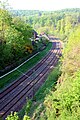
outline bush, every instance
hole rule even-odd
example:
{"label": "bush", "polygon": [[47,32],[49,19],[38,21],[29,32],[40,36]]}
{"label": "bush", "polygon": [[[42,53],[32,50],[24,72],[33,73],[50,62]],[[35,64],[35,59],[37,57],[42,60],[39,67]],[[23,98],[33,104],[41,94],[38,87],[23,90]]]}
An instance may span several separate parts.
{"label": "bush", "polygon": [[[20,120],[20,119],[17,112],[13,112],[15,113],[11,112],[11,114],[7,116],[6,120]],[[23,120],[30,120],[30,117],[26,115],[24,115]]]}
{"label": "bush", "polygon": [[17,112],[13,112],[15,113],[11,112],[11,114],[7,116],[6,120],[19,120],[19,118]]}

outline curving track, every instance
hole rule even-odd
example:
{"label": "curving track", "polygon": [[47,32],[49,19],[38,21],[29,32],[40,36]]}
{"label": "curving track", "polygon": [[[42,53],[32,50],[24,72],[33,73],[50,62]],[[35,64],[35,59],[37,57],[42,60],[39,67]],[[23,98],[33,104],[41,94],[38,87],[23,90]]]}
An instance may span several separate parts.
{"label": "curving track", "polygon": [[59,56],[61,53],[61,44],[59,40],[55,40],[55,38],[52,42],[53,44],[52,48],[46,56],[35,66],[22,76],[16,81],[13,83],[3,91],[0,94],[0,118],[1,116],[4,120],[5,118],[8,114],[10,114],[11,111],[19,111],[22,107],[26,101],[26,97],[31,98],[33,97],[35,93],[43,83],[45,80],[47,76],[51,70],[56,65],[59,58]]}

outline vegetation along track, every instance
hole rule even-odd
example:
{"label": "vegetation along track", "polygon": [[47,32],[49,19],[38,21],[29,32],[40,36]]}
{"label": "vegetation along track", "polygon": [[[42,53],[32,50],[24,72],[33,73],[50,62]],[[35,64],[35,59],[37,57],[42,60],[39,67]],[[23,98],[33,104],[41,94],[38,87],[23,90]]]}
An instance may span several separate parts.
{"label": "vegetation along track", "polygon": [[53,42],[53,44],[52,48],[46,56],[35,66],[22,76],[10,86],[5,89],[5,90],[0,93],[0,115],[4,120],[5,118],[8,114],[10,114],[11,111],[19,111],[21,109],[23,105],[26,101],[26,97],[31,98],[33,97],[35,93],[43,83],[45,80],[47,75],[56,64],[59,58],[59,56],[61,53],[61,44],[59,40],[55,40],[55,39],[51,42]]}

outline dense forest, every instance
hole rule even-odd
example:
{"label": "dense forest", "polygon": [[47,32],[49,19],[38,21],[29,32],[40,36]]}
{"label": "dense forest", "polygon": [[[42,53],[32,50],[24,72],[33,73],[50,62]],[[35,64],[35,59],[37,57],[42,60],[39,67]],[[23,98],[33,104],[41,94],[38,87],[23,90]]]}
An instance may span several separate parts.
{"label": "dense forest", "polygon": [[25,12],[21,11],[23,12],[19,11],[13,11],[13,13],[17,16],[21,17],[25,22],[29,24],[39,33],[44,32],[48,34],[52,34],[56,35],[62,39],[63,41],[63,39],[67,39],[68,36],[75,27],[76,25],[77,27],[80,22],[80,9],[76,8],[78,9],[65,9],[58,11],[50,12],[36,11],[38,12],[34,11],[30,11],[31,12],[30,16],[26,13],[29,13],[29,11],[24,11]]}
{"label": "dense forest", "polygon": [[[60,71],[60,75],[59,73],[56,78],[56,83],[58,83],[54,86],[50,85],[51,89],[46,89],[47,93],[45,97],[43,102],[41,101],[41,97],[39,101],[41,106],[39,106],[37,113],[36,110],[32,111],[33,115],[29,116],[34,118],[32,119],[39,120],[80,120],[80,9],[67,9],[59,11],[52,12],[38,11],[23,11],[19,10],[15,11],[8,11],[4,9],[0,9],[0,60],[0,69],[2,70],[6,66],[14,63],[14,62],[26,57],[28,55],[32,53],[34,52],[32,51],[37,51],[38,46],[41,44],[33,46],[32,42],[30,38],[31,38],[35,37],[33,33],[34,29],[40,34],[41,32],[45,32],[46,34],[59,36],[58,37],[65,43],[65,48],[63,49],[63,53],[61,58],[59,62],[59,69],[54,73],[52,74],[57,74],[59,70]],[[19,120],[19,118],[17,114],[15,112],[14,116],[8,116],[7,120],[13,120],[11,119]],[[29,107],[28,109],[29,113],[25,115],[23,119],[26,120],[30,120],[30,118],[26,115],[31,115],[29,114],[31,111]],[[54,76],[52,77],[51,75],[51,78],[54,82]],[[40,95],[45,94],[44,91]],[[34,104],[37,104],[37,100],[36,103]]]}

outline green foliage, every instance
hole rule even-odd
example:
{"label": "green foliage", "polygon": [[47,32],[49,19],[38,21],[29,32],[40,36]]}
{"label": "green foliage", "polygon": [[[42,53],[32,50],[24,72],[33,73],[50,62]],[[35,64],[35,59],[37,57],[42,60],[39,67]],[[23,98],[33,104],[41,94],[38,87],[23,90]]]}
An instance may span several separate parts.
{"label": "green foliage", "polygon": [[39,15],[39,16],[43,13],[45,13],[43,11],[35,10],[12,10],[9,12],[11,12],[13,16],[20,16],[18,17],[23,16],[30,16]]}
{"label": "green foliage", "polygon": [[26,110],[25,108],[25,113],[28,114],[30,110],[32,103],[32,101],[30,99],[27,103]]}
{"label": "green foliage", "polygon": [[27,102],[19,112],[19,117],[21,120],[24,116],[24,119],[22,120],[26,119],[30,119],[28,115],[29,115],[29,111],[30,111],[32,105],[32,101],[30,99],[29,101],[27,97]]}
{"label": "green foliage", "polygon": [[69,75],[73,74],[78,71],[78,70],[80,67],[80,62],[79,64],[80,58],[80,26],[76,28],[75,28],[73,32],[73,34],[72,32],[69,38],[67,46],[64,50],[63,55],[64,59],[61,61],[63,61],[62,70],[64,74],[68,74]]}
{"label": "green foliage", "polygon": [[46,37],[43,36],[41,40],[41,42],[45,45],[46,45],[50,42],[49,41]]}
{"label": "green foliage", "polygon": [[[24,37],[24,40],[27,40],[25,42],[30,38],[32,37],[32,30],[33,32],[32,28],[23,21],[18,17],[14,17],[16,18],[13,18],[12,23],[15,28],[20,32],[21,32]],[[29,42],[29,41],[28,40],[28,42]]]}
{"label": "green foliage", "polygon": [[56,91],[53,93],[52,91],[52,94],[48,96],[47,97],[44,103],[46,107],[46,114],[49,120],[51,120],[51,118],[54,118],[54,120],[65,120],[63,119],[69,120],[73,118],[73,120],[78,120],[80,117],[80,100],[79,102],[80,94],[80,70],[77,74],[76,72],[74,79],[73,77],[67,78],[68,79],[64,81],[61,85],[62,86],[58,86]]}
{"label": "green foliage", "polygon": [[[15,113],[11,112],[11,114],[7,116],[6,120],[20,120],[20,119],[17,112],[13,112]],[[25,115],[24,114],[23,120],[31,120],[29,116]]]}
{"label": "green foliage", "polygon": [[17,112],[13,112],[15,113],[11,112],[11,114],[7,116],[6,120],[19,120],[19,118]]}
{"label": "green foliage", "polygon": [[25,115],[24,116],[23,120],[31,120],[29,116]]}
{"label": "green foliage", "polygon": [[[30,14],[29,18],[28,16],[25,21],[34,27],[39,33],[44,32],[48,34],[52,34],[56,35],[62,39],[63,40],[68,36],[75,26],[78,26],[79,22],[80,15],[79,14],[80,9],[66,9],[64,10],[52,12],[47,12],[38,11],[38,14],[39,12],[41,13],[40,17],[39,14],[35,15],[34,13],[34,16],[31,16]],[[18,16],[19,16],[23,19],[25,18],[21,16],[25,16],[25,17],[28,15],[24,14],[26,15],[23,15],[23,13],[21,14],[16,15],[18,14],[15,15]],[[35,11],[34,11],[35,13],[37,12]],[[20,12],[22,11],[17,11]],[[26,12],[28,11],[23,11]],[[14,12],[15,14],[15,11]]]}
{"label": "green foliage", "polygon": [[12,17],[8,11],[4,9],[0,9],[0,52],[1,50],[0,55],[0,70],[1,70],[5,71],[5,67],[6,67],[14,63],[14,62],[17,63],[17,61],[18,61],[23,58],[29,56],[29,54],[33,52],[33,50],[32,48],[32,52],[27,52],[25,48],[25,46],[29,46],[32,47],[32,43],[30,39],[33,35],[32,33],[33,29],[27,24],[18,17],[19,18],[14,17],[16,18],[12,18]]}
{"label": "green foliage", "polygon": [[30,26],[31,24],[33,28],[39,32],[39,33],[44,32],[48,34],[52,34],[56,35],[62,39],[63,40],[65,40],[69,35],[72,30],[73,32],[73,29],[76,25],[77,27],[80,22],[80,9],[77,8],[73,9],[65,9],[57,11],[53,11],[49,12],[50,11],[45,12],[47,11],[31,11],[23,10],[25,11],[21,10],[23,11],[19,10],[17,11],[15,10],[11,12],[15,14],[15,16],[19,17],[17,16],[22,17],[20,18],[24,20],[24,16],[25,18],[25,22],[30,24]]}
{"label": "green foliage", "polygon": [[0,41],[3,42],[5,41],[5,36],[4,38],[5,33],[5,29],[11,24],[12,17],[11,16],[7,10],[0,9]]}
{"label": "green foliage", "polygon": [[[36,46],[32,45],[32,42],[30,38],[33,38],[34,36],[33,30],[31,26],[30,26],[23,20],[17,16],[18,17],[13,17],[12,19],[12,17],[8,11],[4,9],[0,9],[1,16],[0,17],[0,52],[1,50],[0,55],[0,64],[1,62],[0,69],[1,75],[5,73],[11,69],[11,64],[13,67],[18,65],[18,64],[20,60],[20,64],[22,60],[23,61],[26,57],[26,59],[31,55],[29,54],[33,54],[33,53],[38,51],[44,44],[47,45],[48,41],[46,39],[42,39],[44,40],[39,42],[37,41],[35,41],[35,45]],[[9,70],[7,69],[10,68]]]}

